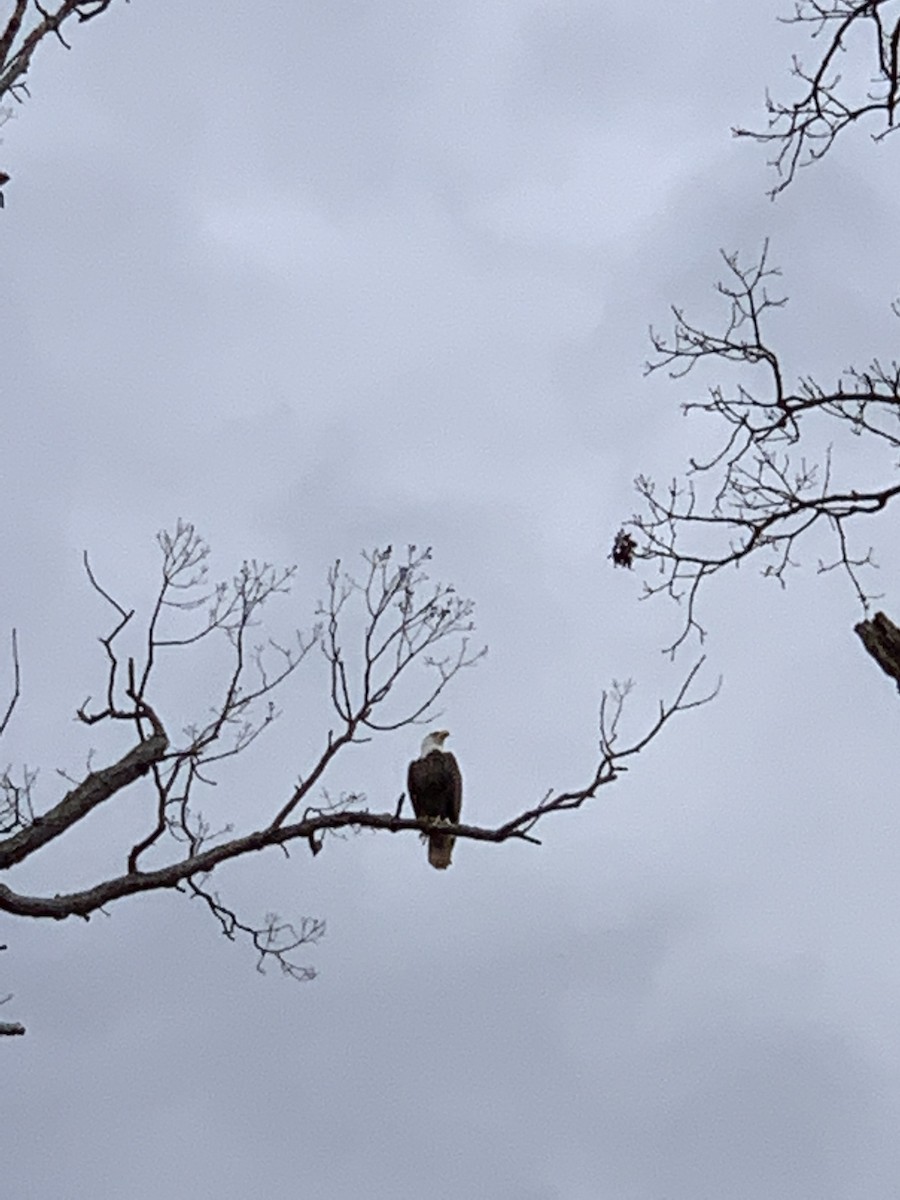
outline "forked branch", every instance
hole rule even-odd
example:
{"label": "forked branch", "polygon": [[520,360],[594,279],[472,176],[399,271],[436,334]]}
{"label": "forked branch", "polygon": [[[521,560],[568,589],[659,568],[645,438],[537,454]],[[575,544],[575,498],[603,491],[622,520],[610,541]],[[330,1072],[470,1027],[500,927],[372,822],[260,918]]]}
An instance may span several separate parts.
{"label": "forked branch", "polygon": [[811,67],[795,55],[791,73],[801,86],[798,98],[786,103],[767,96],[768,127],[764,130],[733,129],[735,136],[747,137],[774,147],[776,153],[771,161],[780,178],[770,193],[773,198],[792,183],[798,170],[822,158],[844,130],[865,118],[877,116],[882,126],[871,137],[878,142],[896,129],[897,106],[900,95],[900,7],[895,0],[796,0],[793,15],[784,19],[785,23],[808,26],[819,50]]}
{"label": "forked branch", "polygon": [[27,92],[24,80],[38,45],[51,35],[66,48],[71,48],[63,35],[63,27],[69,22],[85,23],[100,15],[108,9],[113,0],[67,0],[50,7],[45,7],[36,0],[14,0],[13,10],[4,26],[0,27],[0,100],[8,92],[15,100],[21,100]]}

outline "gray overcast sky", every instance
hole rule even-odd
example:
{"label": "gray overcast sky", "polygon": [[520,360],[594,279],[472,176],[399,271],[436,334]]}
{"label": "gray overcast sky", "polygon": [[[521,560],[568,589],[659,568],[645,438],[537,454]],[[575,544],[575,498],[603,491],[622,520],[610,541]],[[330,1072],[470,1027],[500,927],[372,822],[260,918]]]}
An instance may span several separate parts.
{"label": "gray overcast sky", "polygon": [[[786,95],[789,57],[803,42],[774,19],[786,2],[491,0],[213,3],[133,0],[36,55],[29,101],[3,129],[2,166],[14,175],[0,219],[4,563],[0,627],[19,626],[26,690],[3,760],[43,764],[40,799],[51,804],[92,744],[71,713],[101,679],[105,613],[81,577],[81,550],[129,605],[150,595],[157,529],[184,515],[211,539],[221,575],[250,555],[301,565],[295,599],[272,614],[282,624],[309,624],[329,561],[384,542],[433,544],[436,573],[475,598],[490,658],[456,682],[443,715],[466,776],[465,816],[490,824],[592,770],[599,692],[612,677],[639,679],[630,725],[638,732],[690,659],[669,666],[659,652],[678,614],[637,602],[638,580],[606,562],[611,535],[632,509],[632,476],[680,468],[692,433],[677,411],[687,387],[641,376],[649,322],[663,323],[672,300],[711,316],[719,246],[753,252],[768,233],[792,299],[774,334],[795,372],[833,372],[896,346],[896,146],[857,135],[771,206],[763,152],[730,139],[729,126],[762,121],[765,86]],[[787,594],[744,571],[707,594],[709,677],[726,676],[717,704],[681,719],[587,810],[545,825],[543,847],[458,845],[451,872],[432,872],[415,837],[359,836],[287,862],[274,853],[222,870],[218,887],[248,914],[323,915],[329,935],[308,957],[321,975],[305,987],[255,973],[249,948],[229,945],[201,909],[176,894],[125,901],[89,923],[2,924],[4,1018],[26,1020],[29,1036],[3,1044],[1,1200],[146,1200],[161,1196],[421,1200],[889,1200],[900,1186],[900,979],[896,716],[891,689],[854,640],[854,602],[839,579],[799,573]],[[288,788],[328,725],[313,676],[279,728],[220,787],[216,802],[249,820]],[[329,783],[364,790],[377,810],[392,806],[421,734],[408,730],[354,752]],[[133,814],[96,824],[16,877],[49,893],[90,879]],[[878,528],[888,612],[900,589],[895,527]],[[208,683],[185,663],[177,701],[201,703]]]}

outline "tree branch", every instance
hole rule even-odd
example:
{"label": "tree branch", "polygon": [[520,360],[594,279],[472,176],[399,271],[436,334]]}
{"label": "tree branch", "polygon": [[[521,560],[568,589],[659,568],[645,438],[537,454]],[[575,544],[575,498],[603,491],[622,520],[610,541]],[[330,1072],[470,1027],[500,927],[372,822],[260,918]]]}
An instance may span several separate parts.
{"label": "tree branch", "polygon": [[113,0],[64,0],[52,11],[44,8],[34,0],[34,8],[41,19],[19,40],[28,5],[27,0],[16,0],[15,8],[0,36],[0,98],[8,92],[17,100],[22,99],[18,92],[25,91],[24,78],[30,68],[32,56],[40,43],[49,35],[54,35],[64,47],[70,48],[61,33],[64,23],[74,16],[81,24],[89,21],[107,10]]}
{"label": "tree branch", "polygon": [[[131,872],[102,882],[78,892],[50,897],[26,896],[0,884],[0,909],[13,915],[60,920],[72,916],[86,917],[115,900],[144,892],[175,887],[209,873],[226,861],[272,847],[283,847],[294,841],[317,842],[320,847],[323,834],[352,829],[374,829],[392,833],[429,831],[433,825],[428,819],[404,818],[396,812],[372,813],[365,809],[309,811],[300,821],[276,826],[272,824],[198,852],[156,870]],[[447,824],[446,832],[462,839],[498,844],[511,840],[536,841],[531,832],[538,822],[551,814],[578,808],[627,769],[624,761],[640,752],[654,739],[673,716],[709,702],[717,694],[718,686],[710,693],[693,699],[690,695],[703,659],[690,670],[672,702],[661,705],[656,721],[642,737],[620,750],[617,746],[622,709],[632,684],[615,685],[603,696],[600,718],[600,760],[589,783],[576,790],[549,793],[543,801],[494,828],[463,824]]]}
{"label": "tree branch", "polygon": [[[896,128],[895,117],[900,91],[897,48],[900,43],[900,16],[885,20],[893,0],[796,0],[794,15],[784,23],[812,26],[812,39],[824,38],[815,67],[807,69],[798,57],[793,57],[792,74],[802,85],[801,97],[787,105],[767,95],[768,128],[764,130],[733,128],[733,134],[776,147],[777,153],[770,163],[777,171],[780,180],[769,193],[772,199],[792,183],[799,169],[823,158],[843,131],[865,117],[883,113],[885,127],[872,138],[879,142]],[[842,70],[838,59],[850,65],[850,72]],[[866,32],[870,35],[868,45],[864,44]]]}
{"label": "tree branch", "polygon": [[152,765],[162,760],[168,746],[168,740],[164,732],[158,732],[136,746],[110,767],[91,773],[56,805],[43,815],[35,817],[32,824],[0,842],[0,870],[4,870],[22,861],[37,850],[64,833],[99,805],[150,771]]}
{"label": "tree branch", "polygon": [[17,633],[14,628],[11,635],[13,670],[13,687],[12,694],[4,714],[0,720],[0,737],[6,731],[21,694],[21,678],[17,639]]}
{"label": "tree branch", "polygon": [[895,681],[900,691],[900,629],[882,612],[877,612],[871,620],[864,620],[855,626],[855,630],[866,650],[875,660],[885,673]]}
{"label": "tree branch", "polygon": [[[722,254],[728,274],[716,289],[726,302],[727,314],[721,332],[710,332],[690,322],[677,307],[672,335],[650,334],[656,357],[646,365],[647,374],[662,370],[679,380],[708,360],[741,366],[749,376],[763,377],[760,387],[739,382],[730,392],[715,383],[706,396],[683,404],[684,414],[709,416],[716,422],[714,449],[701,458],[691,457],[683,474],[662,487],[644,475],[635,480],[642,507],[617,533],[611,557],[616,565],[631,566],[637,559],[655,564],[659,579],[644,584],[644,596],[664,594],[684,604],[685,618],[679,635],[668,649],[673,654],[690,634],[705,635],[697,616],[697,602],[703,581],[752,557],[762,563],[762,573],[784,585],[800,542],[816,527],[825,526],[834,538],[834,558],[817,563],[820,572],[842,569],[864,608],[871,599],[863,583],[862,568],[872,565],[871,549],[854,550],[848,528],[860,517],[881,512],[900,495],[900,484],[895,482],[897,453],[900,448],[900,364],[874,359],[864,371],[850,366],[834,387],[826,388],[807,374],[791,390],[779,352],[769,342],[764,331],[766,316],[785,305],[785,296],[769,291],[780,272],[768,264],[768,242],[757,259],[746,267],[733,255]],[[882,463],[872,454],[872,470],[887,477],[880,486],[857,488],[848,480],[836,483],[839,451],[865,433],[874,451],[883,450]]]}

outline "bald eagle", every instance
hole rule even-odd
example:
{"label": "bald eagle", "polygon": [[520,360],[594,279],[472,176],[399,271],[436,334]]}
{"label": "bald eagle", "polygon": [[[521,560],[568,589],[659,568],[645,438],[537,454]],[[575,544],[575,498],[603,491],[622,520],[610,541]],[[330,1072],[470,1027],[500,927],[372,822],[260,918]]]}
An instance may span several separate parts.
{"label": "bald eagle", "polygon": [[[409,764],[407,781],[408,791],[416,818],[458,823],[461,809],[462,783],[460,770],[454,755],[442,749],[450,731],[438,730],[427,735],[423,740],[420,756]],[[445,869],[450,865],[455,836],[435,831],[421,836],[429,842],[428,862],[437,869]]]}

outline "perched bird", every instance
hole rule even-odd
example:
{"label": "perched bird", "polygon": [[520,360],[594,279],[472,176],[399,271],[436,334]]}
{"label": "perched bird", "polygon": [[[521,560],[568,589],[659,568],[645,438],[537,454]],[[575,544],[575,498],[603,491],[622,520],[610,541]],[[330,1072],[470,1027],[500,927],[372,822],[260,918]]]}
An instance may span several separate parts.
{"label": "perched bird", "polygon": [[[409,764],[407,780],[408,791],[415,815],[420,819],[458,823],[461,809],[462,781],[458,764],[454,755],[442,748],[450,731],[439,730],[430,733],[423,739],[420,756]],[[428,861],[436,869],[445,869],[450,865],[455,836],[435,830],[421,836],[428,841]]]}

